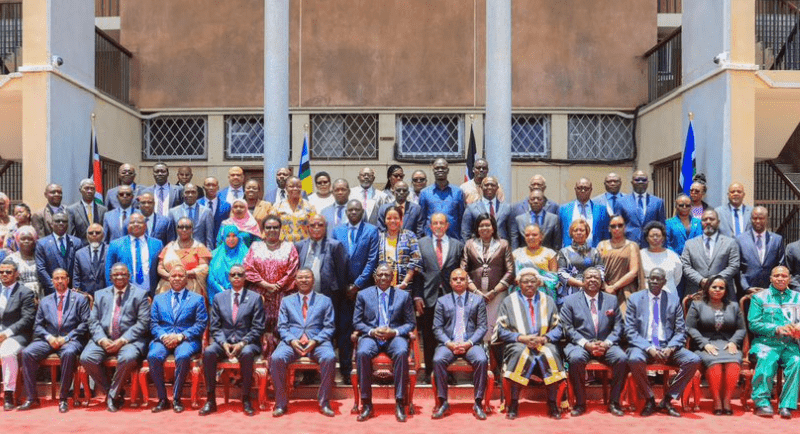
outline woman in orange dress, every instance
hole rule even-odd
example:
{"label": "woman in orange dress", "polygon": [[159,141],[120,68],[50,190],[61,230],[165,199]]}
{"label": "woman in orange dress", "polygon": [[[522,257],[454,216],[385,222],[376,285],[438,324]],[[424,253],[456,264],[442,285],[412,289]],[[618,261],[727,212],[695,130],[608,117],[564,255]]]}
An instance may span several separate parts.
{"label": "woman in orange dress", "polygon": [[161,278],[156,290],[157,294],[170,290],[169,273],[176,264],[181,265],[186,269],[188,280],[187,289],[200,295],[207,299],[207,278],[209,271],[209,264],[213,254],[201,243],[192,238],[193,226],[192,220],[188,218],[180,218],[176,226],[177,239],[167,244],[160,253],[157,271]]}

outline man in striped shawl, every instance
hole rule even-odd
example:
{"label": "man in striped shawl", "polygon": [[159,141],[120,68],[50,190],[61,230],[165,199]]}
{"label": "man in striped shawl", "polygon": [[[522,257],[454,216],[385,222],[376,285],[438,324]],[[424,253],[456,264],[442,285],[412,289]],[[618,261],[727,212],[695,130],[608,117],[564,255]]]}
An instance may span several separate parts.
{"label": "man in striped shawl", "polygon": [[505,418],[514,419],[518,416],[518,401],[521,387],[527,385],[532,374],[540,375],[545,384],[547,395],[548,413],[551,418],[560,419],[561,413],[556,402],[559,387],[566,378],[561,355],[555,345],[562,337],[562,330],[559,324],[559,316],[555,301],[537,288],[542,284],[538,272],[532,268],[525,268],[518,273],[517,280],[520,290],[506,298],[500,306],[492,340],[492,344],[505,344],[503,355],[503,376],[512,381],[510,396],[510,404]]}

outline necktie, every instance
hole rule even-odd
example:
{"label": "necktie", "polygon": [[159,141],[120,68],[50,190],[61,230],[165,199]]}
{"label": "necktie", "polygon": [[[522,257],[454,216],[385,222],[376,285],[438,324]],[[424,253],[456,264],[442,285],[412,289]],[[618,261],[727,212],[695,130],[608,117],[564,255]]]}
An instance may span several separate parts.
{"label": "necktie", "polygon": [[60,237],[59,242],[59,246],[62,257],[65,256],[66,256],[66,247],[64,237]]}
{"label": "necktie", "polygon": [[126,235],[127,235],[127,224],[126,226],[125,221],[127,218],[127,211],[123,209],[122,212],[121,217],[121,221],[120,225],[123,230],[123,234]]}
{"label": "necktie", "polygon": [[537,322],[536,321],[536,316],[534,307],[533,303],[533,299],[532,297],[527,299],[529,307],[529,312],[531,320],[531,330],[535,331],[536,329]]}
{"label": "necktie", "polygon": [[443,264],[443,253],[442,240],[441,238],[437,238],[436,250],[437,262],[438,264],[440,269],[442,268]]}
{"label": "necktie", "polygon": [[308,310],[308,295],[304,296],[303,297],[302,312],[304,320],[304,322],[307,318]]}
{"label": "necktie", "polygon": [[140,242],[140,238],[135,238],[134,243],[135,254],[136,262],[136,274],[135,278],[137,284],[142,284],[144,280],[143,271],[142,256]]}
{"label": "necktie", "polygon": [[234,292],[234,297],[232,311],[232,321],[235,323],[237,319],[240,302],[239,298],[240,294],[239,292]]}
{"label": "necktie", "polygon": [[282,189],[280,192],[281,199],[282,201],[286,199],[286,191]]}
{"label": "necktie", "polygon": [[490,211],[490,216],[494,218],[496,217],[495,212],[494,205],[494,201],[492,200],[489,201]]}
{"label": "necktie", "polygon": [[355,251],[355,227],[350,226],[349,231],[348,237],[349,245],[348,251],[350,256],[352,256]]}
{"label": "necktie", "polygon": [[580,212],[581,216],[584,220],[588,220],[586,210],[586,204],[580,204]]}
{"label": "necktie", "polygon": [[736,208],[732,211],[734,211],[734,223],[735,235],[737,236],[741,234],[740,225],[739,210],[740,209]]}
{"label": "necktie", "polygon": [[595,298],[591,298],[591,312],[593,319],[596,335],[599,331],[599,320],[597,307]]}
{"label": "necktie", "polygon": [[146,225],[146,234],[148,237],[151,236],[153,227],[154,225],[155,214],[152,214],[151,216],[146,219],[147,224]]}
{"label": "necktie", "polygon": [[99,258],[98,257],[98,250],[96,249],[92,249],[92,262],[93,264],[97,264]]}
{"label": "necktie", "polygon": [[121,334],[120,331],[120,324],[121,308],[123,293],[122,291],[116,291],[115,306],[112,318],[111,329],[111,337],[113,341],[119,338]]}
{"label": "necktie", "polygon": [[343,215],[344,205],[337,205],[337,208],[335,220],[335,225],[337,225],[337,226],[341,223]]}
{"label": "necktie", "polygon": [[659,297],[653,297],[653,309],[652,318],[653,318],[651,331],[652,337],[652,342],[655,347],[660,347],[659,330],[660,320]]}
{"label": "necktie", "polygon": [[178,313],[180,306],[180,304],[179,293],[173,291],[173,301],[172,306],[173,314],[173,318],[177,318]]}
{"label": "necktie", "polygon": [[641,220],[644,221],[645,215],[645,203],[644,198],[643,200],[644,195],[639,195],[638,202],[639,211]]}
{"label": "necktie", "polygon": [[93,214],[93,205],[91,204],[86,207],[87,217],[89,224],[94,223]]}
{"label": "necktie", "polygon": [[388,314],[387,293],[382,291],[380,305],[381,314],[379,326],[384,327],[388,325]]}
{"label": "necktie", "polygon": [[758,234],[756,240],[756,245],[759,255],[760,262],[762,262],[763,264],[764,254],[764,249],[763,238],[761,234]]}
{"label": "necktie", "polygon": [[705,246],[706,255],[709,260],[710,260],[712,256],[711,247],[710,243],[711,239],[710,237],[706,237]]}
{"label": "necktie", "polygon": [[159,213],[163,215],[165,214],[164,210],[166,209],[165,202],[165,189],[162,185],[159,189],[159,209],[160,209]]}
{"label": "necktie", "polygon": [[190,206],[189,209],[189,218],[193,221],[191,222],[196,223],[196,203],[194,206]]}
{"label": "necktie", "polygon": [[368,190],[365,189],[364,191],[364,195],[363,204],[365,210],[367,206],[368,194]]}
{"label": "necktie", "polygon": [[241,194],[239,190],[238,189],[234,189],[233,191],[234,195],[235,200],[236,199],[240,198],[240,194]]}
{"label": "necktie", "polygon": [[59,295],[58,298],[59,300],[57,306],[57,317],[58,327],[60,328],[62,324],[63,310],[64,299],[64,295]]}
{"label": "necktie", "polygon": [[611,213],[613,216],[616,205],[616,201],[617,197],[616,195],[612,195],[610,199],[611,201]]}
{"label": "necktie", "polygon": [[463,295],[457,296],[457,300],[456,321],[454,329],[454,342],[463,342],[464,340],[465,329],[464,316],[464,306]]}

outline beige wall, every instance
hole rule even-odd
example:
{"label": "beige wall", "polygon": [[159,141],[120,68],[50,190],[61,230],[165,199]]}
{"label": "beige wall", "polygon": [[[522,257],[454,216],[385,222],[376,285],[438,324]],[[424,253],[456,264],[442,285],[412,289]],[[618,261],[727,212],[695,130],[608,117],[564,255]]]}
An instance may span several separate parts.
{"label": "beige wall", "polygon": [[682,153],[685,145],[686,131],[683,130],[683,98],[678,96],[641,115],[638,120],[636,134],[638,145],[637,165],[647,172],[651,173],[650,163],[678,153]]}
{"label": "beige wall", "polygon": [[135,162],[141,160],[142,138],[142,128],[139,118],[100,97],[95,97],[95,105],[94,109],[96,134],[98,139],[98,147],[102,156],[121,162]]}

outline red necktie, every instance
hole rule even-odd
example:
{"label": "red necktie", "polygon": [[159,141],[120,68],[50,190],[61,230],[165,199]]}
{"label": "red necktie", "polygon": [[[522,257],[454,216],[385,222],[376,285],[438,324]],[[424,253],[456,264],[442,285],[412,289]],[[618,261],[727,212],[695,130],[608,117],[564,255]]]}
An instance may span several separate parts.
{"label": "red necktie", "polygon": [[490,209],[490,215],[492,218],[496,218],[495,212],[493,204],[494,204],[494,201],[492,200],[489,201]]}
{"label": "red necktie", "polygon": [[[303,296],[302,314],[303,314],[304,321],[306,320],[308,311],[308,301],[307,303],[308,296]],[[299,341],[300,344],[305,347],[308,343],[309,341],[305,332],[304,332]]]}
{"label": "red necktie", "polygon": [[437,238],[436,252],[437,260],[440,269],[442,268],[443,264],[443,255],[442,240],[441,238]]}
{"label": "red necktie", "polygon": [[121,308],[123,293],[123,291],[116,291],[116,295],[115,306],[112,318],[111,331],[112,339],[115,340],[120,337],[120,326]]}
{"label": "red necktie", "polygon": [[591,313],[593,317],[593,320],[595,328],[596,334],[599,332],[599,320],[597,307],[596,300],[597,299],[593,298],[591,300]]}
{"label": "red necktie", "polygon": [[59,300],[57,306],[57,315],[58,327],[60,328],[62,324],[62,318],[63,314],[62,311],[63,309],[64,295],[59,295]]}
{"label": "red necktie", "polygon": [[368,190],[365,189],[364,192],[364,200],[363,205],[365,210],[366,210],[368,197]]}
{"label": "red necktie", "polygon": [[531,330],[533,333],[534,331],[536,327],[536,317],[535,310],[533,304],[533,298],[528,298],[529,309],[531,320],[531,326],[533,330]]}
{"label": "red necktie", "polygon": [[233,304],[232,313],[232,318],[234,323],[235,323],[238,315],[239,305],[240,304],[239,299],[239,292],[235,292],[235,296]]}

